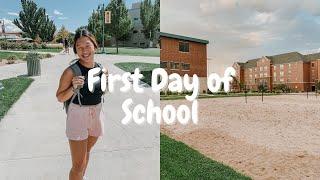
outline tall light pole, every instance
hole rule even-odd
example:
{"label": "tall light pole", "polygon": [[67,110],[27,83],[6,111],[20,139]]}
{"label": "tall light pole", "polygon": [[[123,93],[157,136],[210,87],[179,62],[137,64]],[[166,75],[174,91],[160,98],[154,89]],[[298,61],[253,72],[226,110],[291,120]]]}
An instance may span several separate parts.
{"label": "tall light pole", "polygon": [[103,46],[102,53],[104,54],[105,53],[104,42],[104,36],[105,32],[104,34],[105,19],[105,15],[104,12],[105,14],[104,2],[102,8],[103,9],[102,14],[102,18],[103,16],[102,21],[102,42]]}

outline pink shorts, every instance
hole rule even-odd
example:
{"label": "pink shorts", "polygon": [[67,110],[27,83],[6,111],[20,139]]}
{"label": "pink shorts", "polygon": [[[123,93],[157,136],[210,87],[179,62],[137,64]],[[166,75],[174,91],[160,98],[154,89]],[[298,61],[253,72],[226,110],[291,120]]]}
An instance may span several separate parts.
{"label": "pink shorts", "polygon": [[103,136],[104,132],[104,112],[102,107],[102,103],[100,103],[96,105],[83,105],[81,106],[77,104],[71,103],[69,104],[66,123],[66,134],[69,140],[83,140],[88,138],[88,136],[94,136],[96,137]]}

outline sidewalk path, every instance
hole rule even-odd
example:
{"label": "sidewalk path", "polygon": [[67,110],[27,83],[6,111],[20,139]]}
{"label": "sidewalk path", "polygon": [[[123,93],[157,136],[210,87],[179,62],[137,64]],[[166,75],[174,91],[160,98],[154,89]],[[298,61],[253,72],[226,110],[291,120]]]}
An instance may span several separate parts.
{"label": "sidewalk path", "polygon": [[[71,162],[68,141],[65,135],[65,120],[66,116],[61,103],[57,102],[55,94],[60,76],[69,63],[76,55],[63,55],[61,54],[47,60],[42,61],[42,75],[38,77],[34,77],[35,81],[31,85],[0,122],[0,180],[25,180],[29,179],[36,180],[64,180],[68,179],[68,173],[71,166]],[[156,105],[160,105],[159,94],[154,94],[150,88],[146,88],[144,94],[137,94],[133,92],[123,93],[118,91],[105,97],[104,109],[106,113],[105,126],[105,134],[103,138],[98,141],[91,154],[89,165],[87,171],[87,176],[89,180],[140,179],[160,179],[160,131],[158,125],[146,125],[140,126],[133,123],[127,125],[122,125],[120,121],[124,116],[121,106],[125,99],[133,97],[134,105],[141,104],[146,105],[149,98],[153,99]],[[159,58],[150,57],[103,55],[96,55],[96,59],[109,69],[109,73],[122,73],[122,70],[114,66],[113,63],[118,62],[137,61],[159,63]],[[21,75],[25,74],[26,64],[17,64],[8,66],[0,67],[0,79]],[[121,88],[122,83],[116,85]]]}

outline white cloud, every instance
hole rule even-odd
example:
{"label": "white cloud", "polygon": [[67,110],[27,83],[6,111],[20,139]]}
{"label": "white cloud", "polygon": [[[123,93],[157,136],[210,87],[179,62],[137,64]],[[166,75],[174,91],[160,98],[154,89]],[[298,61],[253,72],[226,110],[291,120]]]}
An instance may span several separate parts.
{"label": "white cloud", "polygon": [[12,21],[8,19],[2,19],[4,20],[5,28],[6,32],[21,32],[21,31],[18,27],[14,25]]}
{"label": "white cloud", "polygon": [[258,12],[251,18],[253,19],[249,20],[252,24],[259,25],[269,24],[275,22],[276,20],[276,18],[274,14],[270,12],[271,13],[265,12],[261,12],[263,13]]}
{"label": "white cloud", "polygon": [[19,16],[19,14],[14,12],[9,12],[6,14],[14,16]]}
{"label": "white cloud", "polygon": [[61,16],[64,14],[59,11],[55,9],[53,13],[56,15]]}
{"label": "white cloud", "polygon": [[64,20],[68,19],[68,17],[58,17],[59,20]]}

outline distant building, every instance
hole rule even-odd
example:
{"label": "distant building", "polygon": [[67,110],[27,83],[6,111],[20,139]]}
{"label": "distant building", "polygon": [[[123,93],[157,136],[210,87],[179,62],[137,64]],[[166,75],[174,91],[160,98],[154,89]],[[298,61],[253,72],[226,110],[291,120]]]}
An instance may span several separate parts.
{"label": "distant building", "polygon": [[178,73],[179,75],[183,76],[187,74],[192,77],[194,73],[199,77],[200,81],[200,93],[207,90],[207,45],[210,41],[190,37],[172,34],[161,32],[160,35],[160,67],[166,69],[168,74],[174,73]]}
{"label": "distant building", "polygon": [[[315,82],[318,82],[320,79],[320,53],[309,54],[307,55],[303,55],[297,52],[291,52],[289,53],[282,54],[271,56],[264,56],[260,58],[249,60],[244,63],[240,62],[236,62],[233,66],[236,70],[237,74],[236,75],[237,80],[246,86],[247,89],[257,90],[259,84],[265,84],[268,88],[268,90],[272,90],[276,85],[283,84],[287,85],[291,90],[296,91],[315,91]],[[233,84],[233,90],[239,90],[239,86],[237,84]]]}
{"label": "distant building", "polygon": [[3,39],[5,39],[9,41],[20,41],[29,40],[29,38],[22,38],[22,32],[7,32],[5,26],[4,20],[0,20],[0,27],[1,25],[0,32],[0,40]]}
{"label": "distant building", "polygon": [[[128,13],[131,18],[133,24],[133,28],[131,32],[130,30],[129,36],[130,38],[126,41],[121,41],[119,44],[120,46],[137,47],[145,48],[149,46],[149,40],[145,38],[143,31],[143,26],[140,17],[140,8],[141,2],[136,2],[138,3],[133,3],[131,9],[128,9]],[[154,39],[153,40],[153,47],[157,47],[159,43],[159,33],[156,33],[156,35]],[[114,45],[115,45],[115,41],[113,38],[112,43]]]}

